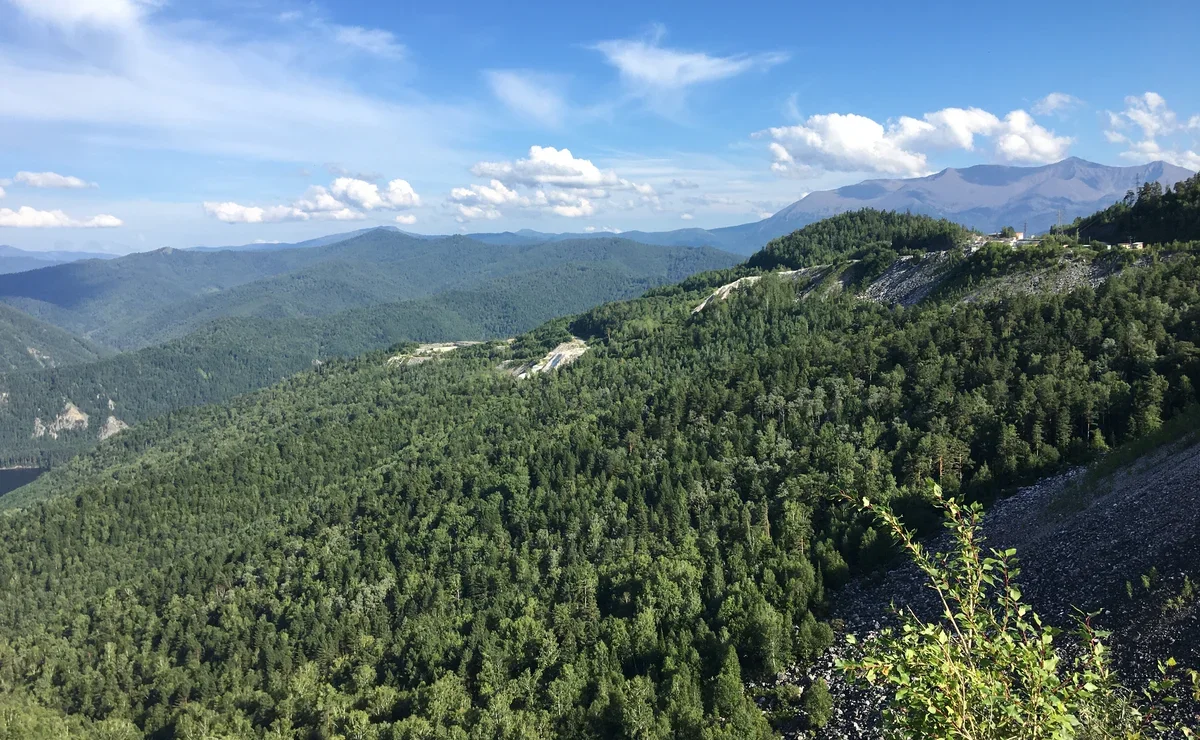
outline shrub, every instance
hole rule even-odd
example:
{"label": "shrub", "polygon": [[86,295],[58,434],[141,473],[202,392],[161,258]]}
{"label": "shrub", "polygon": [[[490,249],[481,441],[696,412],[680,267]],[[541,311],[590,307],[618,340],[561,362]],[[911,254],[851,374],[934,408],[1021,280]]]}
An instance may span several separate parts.
{"label": "shrub", "polygon": [[876,514],[920,568],[939,597],[942,612],[940,621],[925,621],[910,610],[899,612],[900,630],[885,630],[864,646],[861,659],[842,661],[839,666],[856,680],[889,687],[893,693],[884,714],[885,730],[897,736],[970,740],[1148,737],[1172,733],[1192,738],[1188,727],[1170,726],[1161,718],[1161,704],[1172,702],[1177,681],[1167,675],[1174,661],[1160,665],[1161,678],[1147,687],[1141,700],[1117,682],[1103,641],[1108,634],[1094,629],[1087,618],[1079,620],[1080,656],[1065,667],[1053,644],[1060,631],[1045,624],[1024,601],[1016,582],[1019,572],[1014,550],[984,552],[981,530],[982,506],[944,498],[939,487],[931,485],[933,502],[942,509],[955,546],[944,553],[929,553],[889,508],[863,499],[860,506]]}

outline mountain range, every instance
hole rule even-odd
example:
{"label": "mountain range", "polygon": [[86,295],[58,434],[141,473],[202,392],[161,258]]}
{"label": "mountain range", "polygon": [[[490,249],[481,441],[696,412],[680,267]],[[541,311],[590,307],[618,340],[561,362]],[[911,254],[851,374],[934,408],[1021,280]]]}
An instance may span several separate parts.
{"label": "mountain range", "polygon": [[[940,500],[1002,502],[1020,528],[1049,536],[1053,522],[1091,508],[1073,537],[1104,543],[1102,558],[1062,558],[1057,583],[1082,587],[1033,604],[1026,638],[1038,665],[1064,657],[1045,684],[1084,686],[1071,662],[1072,614],[1088,614],[1114,665],[1116,676],[1155,676],[1160,655],[1181,655],[1182,669],[1195,665],[1200,611],[1189,576],[1198,570],[1195,451],[1167,478],[1147,482],[1112,516],[1112,500],[1086,478],[1060,496],[1041,485],[1005,494],[1051,475],[1065,481],[1098,457],[1102,466],[1195,425],[1200,257],[1180,246],[1169,259],[1134,260],[1125,250],[985,247],[970,254],[946,254],[962,227],[914,214],[857,210],[811,225],[744,264],[551,321],[527,334],[417,357],[407,347],[326,362],[247,396],[148,418],[119,433],[130,403],[117,389],[70,385],[66,367],[44,388],[53,406],[31,424],[35,438],[110,435],[97,448],[0,499],[0,663],[0,735],[23,738],[96,737],[626,738],[744,740],[812,737],[847,706],[829,668],[850,641],[881,623],[851,620],[845,598],[896,570],[899,549],[879,522],[846,499],[888,507],[918,532],[936,532]],[[998,578],[978,603],[1030,615],[1019,590],[1047,594],[1047,567],[1024,568],[1017,588]],[[147,397],[180,393],[179,377],[220,374],[183,352],[162,384],[130,367],[122,381]],[[1135,692],[1103,679],[1080,714],[1092,737],[1117,737],[1105,708]],[[875,287],[906,282],[915,271],[941,284],[897,311]],[[674,251],[612,239],[562,242],[563,251],[586,251],[588,244],[648,254]],[[386,242],[415,253],[420,245],[385,231],[358,236],[364,254]],[[942,675],[923,665],[902,678],[926,692],[944,692]],[[867,244],[894,252],[869,286]],[[520,247],[424,241],[433,247],[519,253]],[[1167,214],[1196,204],[1173,196],[1143,206]],[[949,628],[925,630],[938,667]],[[976,530],[963,524],[964,559],[978,563]],[[252,252],[197,254],[227,267]],[[1182,682],[1181,716],[1196,716],[1189,683]],[[879,737],[869,720],[839,737]],[[753,264],[790,268],[772,277],[755,274]],[[937,579],[954,559],[952,553],[929,568]],[[14,387],[7,398],[14,408],[30,394]],[[351,330],[341,319],[327,327],[335,338]],[[533,362],[545,373],[513,372]]]}
{"label": "mountain range", "polygon": [[[1142,183],[1156,181],[1168,187],[1194,173],[1162,161],[1132,166],[1108,166],[1073,157],[1056,163],[1037,167],[986,165],[946,169],[928,176],[903,179],[873,179],[831,190],[814,191],[762,221],[710,229],[688,228],[657,232],[637,230],[621,232],[619,236],[639,243],[667,246],[707,246],[743,255],[753,254],[768,242],[831,215],[864,208],[901,211],[947,218],[970,228],[991,233],[1005,226],[1042,234],[1056,223],[1068,223],[1114,203]],[[323,236],[295,243],[255,243],[239,245],[190,247],[188,251],[243,251],[266,252],[326,246],[383,228],[417,239],[438,239],[446,236],[414,234],[389,225]],[[0,245],[0,275],[83,259],[112,259],[112,254],[61,252],[30,252]],[[465,235],[484,244],[512,246],[612,237],[610,232],[575,232],[553,233],[524,229],[511,232],[480,232]]]}
{"label": "mountain range", "polygon": [[[1073,157],[1057,163],[1035,167],[995,165],[949,168],[928,176],[904,179],[874,179],[831,190],[813,192],[762,221],[712,229],[690,228],[658,232],[634,231],[621,232],[621,236],[641,243],[671,246],[708,246],[748,256],[768,242],[831,215],[866,208],[907,212],[946,218],[970,228],[990,233],[1006,226],[1041,234],[1057,223],[1065,223],[1103,209],[1143,183],[1157,181],[1166,188],[1192,175],[1192,171],[1160,161],[1125,167],[1108,166]],[[485,244],[514,245],[606,237],[612,234],[593,232],[548,233],[525,229],[514,232],[469,233],[470,237]],[[294,246],[327,244],[335,235]],[[266,249],[271,245],[247,245],[235,249]]]}

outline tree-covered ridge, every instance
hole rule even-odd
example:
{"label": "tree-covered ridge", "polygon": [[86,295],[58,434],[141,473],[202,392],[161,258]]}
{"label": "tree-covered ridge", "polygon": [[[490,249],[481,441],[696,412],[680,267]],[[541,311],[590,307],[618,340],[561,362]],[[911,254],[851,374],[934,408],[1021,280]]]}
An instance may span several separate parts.
{"label": "tree-covered ridge", "polygon": [[0,373],[29,371],[95,361],[106,354],[102,349],[61,329],[38,320],[6,305],[0,304]]}
{"label": "tree-covered ridge", "polygon": [[971,231],[955,223],[922,215],[866,209],[841,214],[809,225],[795,232],[772,241],[750,258],[748,265],[769,270],[781,266],[793,269],[853,259],[869,260],[886,268],[899,254],[946,250],[965,242]]}
{"label": "tree-covered ridge", "polygon": [[[502,362],[538,354],[567,336],[561,321],[508,345],[480,346],[416,368],[387,367],[381,354],[334,362],[226,406],[193,409],[142,425],[36,484],[22,501],[29,507],[0,519],[0,685],[56,711],[130,721],[149,735],[426,737],[739,738],[770,736],[764,717],[743,693],[742,683],[811,657],[831,639],[824,617],[826,589],[889,556],[888,540],[864,518],[828,501],[841,489],[911,511],[930,476],[948,491],[983,495],[1150,430],[1197,398],[1191,379],[1200,374],[1200,264],[1182,256],[1067,295],[1031,295],[982,304],[887,308],[843,296],[797,301],[797,285],[770,278],[693,317],[691,309],[706,291],[677,288],[587,312],[568,327],[594,346],[578,363],[556,374],[519,382],[497,369]],[[57,491],[64,495],[36,504],[29,498]]]}
{"label": "tree-covered ridge", "polygon": [[[98,428],[111,415],[130,425],[187,406],[218,402],[271,384],[329,358],[351,356],[405,342],[498,339],[529,330],[557,316],[579,312],[610,300],[634,297],[663,282],[675,281],[695,271],[728,264],[724,255],[703,250],[653,248],[650,254],[635,260],[586,258],[611,256],[600,250],[579,260],[493,279],[424,299],[381,304],[314,318],[223,318],[177,340],[83,365],[0,376],[0,392],[8,394],[0,409],[0,465],[41,455],[46,463],[57,463],[98,442]],[[88,428],[59,431],[56,436],[33,436],[34,419],[53,420],[69,401],[91,418]]]}
{"label": "tree-covered ridge", "polygon": [[134,350],[178,338],[217,319],[229,317],[298,318],[326,316],[355,308],[425,298],[450,290],[469,289],[490,280],[577,263],[616,263],[638,276],[656,278],[656,283],[678,280],[697,271],[730,266],[738,260],[734,255],[707,248],[649,246],[614,237],[540,244],[488,245],[460,236],[435,239],[418,238],[384,229],[377,229],[328,246],[264,251],[219,251],[159,250],[106,261],[92,260],[53,267],[14,276],[0,275],[0,300],[43,320],[120,350]]}
{"label": "tree-covered ridge", "polygon": [[1086,218],[1078,219],[1072,227],[1083,241],[1097,240],[1109,243],[1135,241],[1161,244],[1179,241],[1200,241],[1200,173],[1165,189],[1159,182],[1146,182],[1136,193],[1131,190],[1124,200]]}

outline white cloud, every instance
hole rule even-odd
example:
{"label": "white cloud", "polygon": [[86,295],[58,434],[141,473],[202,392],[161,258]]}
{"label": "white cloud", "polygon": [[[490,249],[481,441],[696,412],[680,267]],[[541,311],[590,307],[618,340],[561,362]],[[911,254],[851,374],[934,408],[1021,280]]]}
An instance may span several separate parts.
{"label": "white cloud", "polygon": [[706,53],[666,48],[659,44],[664,31],[660,27],[651,40],[611,40],[598,43],[592,47],[604,55],[608,63],[617,69],[623,79],[633,87],[642,91],[663,90],[678,90],[697,84],[731,78],[755,69],[764,69],[786,62],[789,56],[783,53],[745,54],[729,56],[713,56]]}
{"label": "white cloud", "polygon": [[678,189],[695,189],[700,187],[699,184],[689,179],[683,178],[673,178],[670,182],[671,186]]}
{"label": "white cloud", "polygon": [[92,187],[96,187],[95,183],[89,183],[77,177],[61,175],[53,172],[42,172],[38,173],[22,171],[14,175],[13,182],[37,188],[49,188],[82,189]]}
{"label": "white cloud", "polygon": [[620,177],[613,169],[602,169],[589,160],[575,157],[570,150],[535,145],[530,147],[528,158],[511,161],[479,162],[471,170],[474,175],[491,178],[489,185],[476,184],[452,189],[447,204],[460,222],[473,219],[494,219],[502,216],[499,206],[511,206],[535,212],[571,218],[579,218],[594,215],[598,208],[596,200],[609,200],[612,191],[628,191],[637,196],[628,200],[626,207],[648,206],[656,210],[661,209],[661,199],[655,188],[649,183],[637,183]]}
{"label": "white cloud", "polygon": [[[1109,127],[1104,134],[1110,143],[1127,145],[1127,149],[1120,154],[1123,158],[1138,162],[1160,160],[1194,170],[1200,170],[1200,154],[1182,145],[1162,145],[1158,139],[1162,137],[1175,137],[1188,131],[1200,129],[1200,115],[1194,115],[1185,122],[1181,121],[1175,111],[1171,110],[1162,95],[1149,91],[1139,96],[1130,96],[1125,99],[1126,108],[1118,113],[1108,112]],[[1140,139],[1136,139],[1136,130],[1140,130]]]}
{"label": "white cloud", "polygon": [[386,59],[402,59],[406,53],[404,45],[399,43],[391,32],[380,29],[371,29],[358,26],[335,26],[331,27],[332,36],[337,43]]}
{"label": "white cloud", "polygon": [[113,228],[122,226],[123,222],[115,216],[103,214],[81,221],[71,218],[61,210],[43,211],[27,206],[23,206],[15,211],[7,208],[0,209],[0,227],[27,228],[62,228],[66,227],[83,228]]}
{"label": "white cloud", "polygon": [[543,185],[572,188],[596,188],[616,186],[621,183],[613,170],[602,171],[588,159],[576,159],[569,150],[534,145],[530,148],[528,158],[514,161],[481,162],[472,167],[472,173],[481,177],[491,177],[507,182],[532,186]]}
{"label": "white cloud", "polygon": [[925,154],[905,150],[896,136],[874,120],[861,115],[833,113],[812,116],[803,124],[768,129],[768,133],[774,139],[769,148],[775,159],[771,169],[781,173],[791,172],[796,166],[812,166],[831,171],[862,171],[901,175],[920,175],[928,170]]}
{"label": "white cloud", "polygon": [[566,103],[558,91],[551,77],[523,70],[490,70],[485,72],[485,77],[494,95],[508,108],[519,115],[550,127],[559,127],[562,122],[567,109]]}
{"label": "white cloud", "polygon": [[[168,22],[149,10],[158,4],[119,0],[16,0],[16,18],[46,25],[45,32],[18,34],[0,48],[0,118],[22,123],[56,125],[55,135],[85,142],[88,147],[159,149],[304,163],[319,161],[371,161],[412,171],[418,164],[430,168],[464,160],[456,142],[476,130],[474,105],[432,103],[400,88],[385,97],[362,92],[340,78],[339,54],[327,33],[316,39],[308,25],[287,27],[270,39],[248,38],[242,27],[233,32],[213,21],[190,18]],[[382,35],[346,32],[342,40],[370,43],[383,41]]]}
{"label": "white cloud", "polygon": [[414,225],[417,221],[417,216],[413,214],[402,214],[395,217],[395,221],[400,224],[407,225]]}
{"label": "white cloud", "polygon": [[605,226],[597,227],[593,225],[589,225],[583,230],[587,233],[594,233],[598,232],[605,233],[618,234],[622,233],[622,230],[611,226]]}
{"label": "white cloud", "polygon": [[833,113],[813,115],[801,124],[772,128],[758,134],[773,139],[767,146],[773,158],[772,171],[787,175],[806,175],[815,169],[833,172],[868,172],[904,176],[918,176],[929,173],[928,150],[949,149],[975,150],[977,136],[994,138],[996,157],[1004,161],[1045,163],[1062,159],[1072,142],[1071,138],[1058,136],[1037,124],[1025,111],[1013,111],[1002,120],[993,114],[978,108],[947,108],[926,114],[920,119],[904,116],[886,125],[861,115]]}
{"label": "white cloud", "polygon": [[309,214],[298,208],[287,206],[258,207],[241,205],[235,202],[204,202],[203,207],[207,214],[225,223],[273,223],[287,221],[301,221],[309,219]]}
{"label": "white cloud", "polygon": [[1032,107],[1032,112],[1039,115],[1062,114],[1081,105],[1083,101],[1072,95],[1061,92],[1052,92],[1036,102]]}
{"label": "white cloud", "polygon": [[0,198],[4,198],[6,195],[6,193],[3,186],[0,186]]}
{"label": "white cloud", "polygon": [[1021,109],[1009,113],[1005,118],[1003,132],[996,138],[996,151],[998,156],[1005,161],[1022,163],[1046,163],[1058,161],[1065,157],[1073,140],[1068,137],[1057,136],[1052,132],[1037,124],[1029,114]]}
{"label": "white cloud", "polygon": [[208,215],[226,223],[262,223],[319,219],[343,221],[364,219],[366,210],[406,210],[420,205],[420,197],[406,180],[394,178],[382,192],[377,184],[349,177],[336,178],[328,189],[322,186],[310,186],[303,196],[289,205],[259,206],[248,206],[233,202],[204,202],[204,209]]}
{"label": "white cloud", "polygon": [[454,207],[457,213],[457,220],[461,223],[473,220],[493,220],[501,218],[502,214],[499,210],[491,206],[481,205],[475,206],[458,204]]}
{"label": "white cloud", "polygon": [[508,204],[522,204],[526,206],[530,205],[529,199],[522,196],[514,190],[507,187],[500,180],[492,179],[489,185],[475,185],[453,188],[450,195],[450,200],[456,203],[471,205],[485,205],[496,206]]}
{"label": "white cloud", "polygon": [[294,206],[301,210],[312,213],[327,213],[338,212],[346,208],[345,204],[333,196],[324,186],[312,186],[301,199],[295,202]]}
{"label": "white cloud", "polygon": [[31,18],[38,21],[66,27],[81,25],[106,26],[122,26],[132,24],[138,20],[148,3],[131,0],[9,0]]}
{"label": "white cloud", "polygon": [[386,190],[381,192],[378,186],[374,183],[347,177],[342,177],[335,180],[329,189],[333,197],[345,203],[367,210],[373,210],[377,208],[398,210],[415,207],[420,204],[420,197],[406,180],[396,179],[389,182]]}
{"label": "white cloud", "polygon": [[683,220],[687,220],[689,221],[694,219],[694,215],[689,212],[685,212],[680,214],[680,218]]}

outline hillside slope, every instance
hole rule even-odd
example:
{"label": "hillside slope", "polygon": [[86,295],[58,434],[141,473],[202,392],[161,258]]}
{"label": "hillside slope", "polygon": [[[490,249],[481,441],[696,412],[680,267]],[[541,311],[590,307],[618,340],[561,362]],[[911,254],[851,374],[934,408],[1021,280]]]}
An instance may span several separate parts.
{"label": "hillside slope", "polygon": [[425,240],[386,229],[374,229],[355,237],[324,246],[268,251],[221,251],[203,252],[164,250],[102,262],[85,262],[40,270],[20,276],[0,276],[0,299],[54,324],[120,349],[138,349],[182,336],[215,319],[227,317],[289,318],[322,316],[375,304],[424,298],[449,289],[467,288],[486,280],[571,263],[619,261],[635,274],[663,281],[679,279],[695,272],[733,264],[736,257],[709,249],[652,247],[616,238],[506,247],[488,246],[460,236]]}
{"label": "hillside slope", "polygon": [[[1021,564],[1020,590],[1044,620],[1070,634],[1078,610],[1093,615],[1096,628],[1114,631],[1109,641],[1118,672],[1134,686],[1158,677],[1157,662],[1173,656],[1183,667],[1200,666],[1200,601],[1187,597],[1184,582],[1200,573],[1200,499],[1194,495],[1200,484],[1200,444],[1193,433],[1121,465],[1094,472],[1079,468],[1023,488],[995,505],[983,521],[988,548],[1016,548]],[[865,635],[892,621],[888,604],[900,603],[931,619],[941,608],[918,569],[907,564],[875,579],[855,583],[834,598],[832,613],[845,624],[845,631]],[[879,710],[882,696],[847,684],[831,664],[848,649],[838,644],[807,673],[827,679],[838,699],[832,724],[824,729],[824,738],[881,738]],[[948,546],[943,536],[930,543],[935,549]]]}
{"label": "hillside slope", "polygon": [[32,371],[94,361],[103,356],[105,351],[58,328],[39,321],[11,307],[0,304],[0,373]]}
{"label": "hillside slope", "polygon": [[[646,256],[644,247],[620,244],[617,250],[602,251],[599,243],[594,250],[577,253],[577,257],[613,257],[594,261],[574,261],[488,280],[423,299],[372,305],[318,317],[232,317],[215,320],[178,339],[82,366],[0,376],[0,390],[9,400],[0,407],[0,465],[5,458],[46,452],[53,463],[95,444],[117,424],[132,424],[182,407],[220,401],[273,383],[329,358],[350,356],[404,342],[433,342],[501,338],[528,330],[557,316],[578,312],[607,301],[634,297],[657,285],[678,280],[691,273],[728,264],[724,255],[697,250]],[[69,407],[81,412],[89,420],[37,435],[38,427],[62,416]]]}
{"label": "hillside slope", "polygon": [[[710,275],[548,325],[513,342],[467,347],[418,365],[389,363],[382,353],[330,364],[224,406],[192,409],[137,426],[22,491],[0,522],[0,665],[11,666],[12,705],[131,724],[146,734],[210,733],[254,738],[288,727],[309,733],[410,736],[767,738],[773,731],[741,686],[817,656],[830,642],[827,590],[888,559],[888,545],[864,519],[839,504],[838,489],[919,508],[918,490],[933,475],[949,491],[983,495],[1089,458],[1096,446],[1135,438],[1197,400],[1189,377],[1200,377],[1200,262],[1184,255],[1063,295],[1024,295],[970,304],[930,301],[900,310],[831,291],[823,300],[798,300],[804,286],[769,276],[696,314],[691,310],[730,275]],[[567,330],[587,341],[590,350],[564,370],[519,380],[506,371],[571,338]]]}

